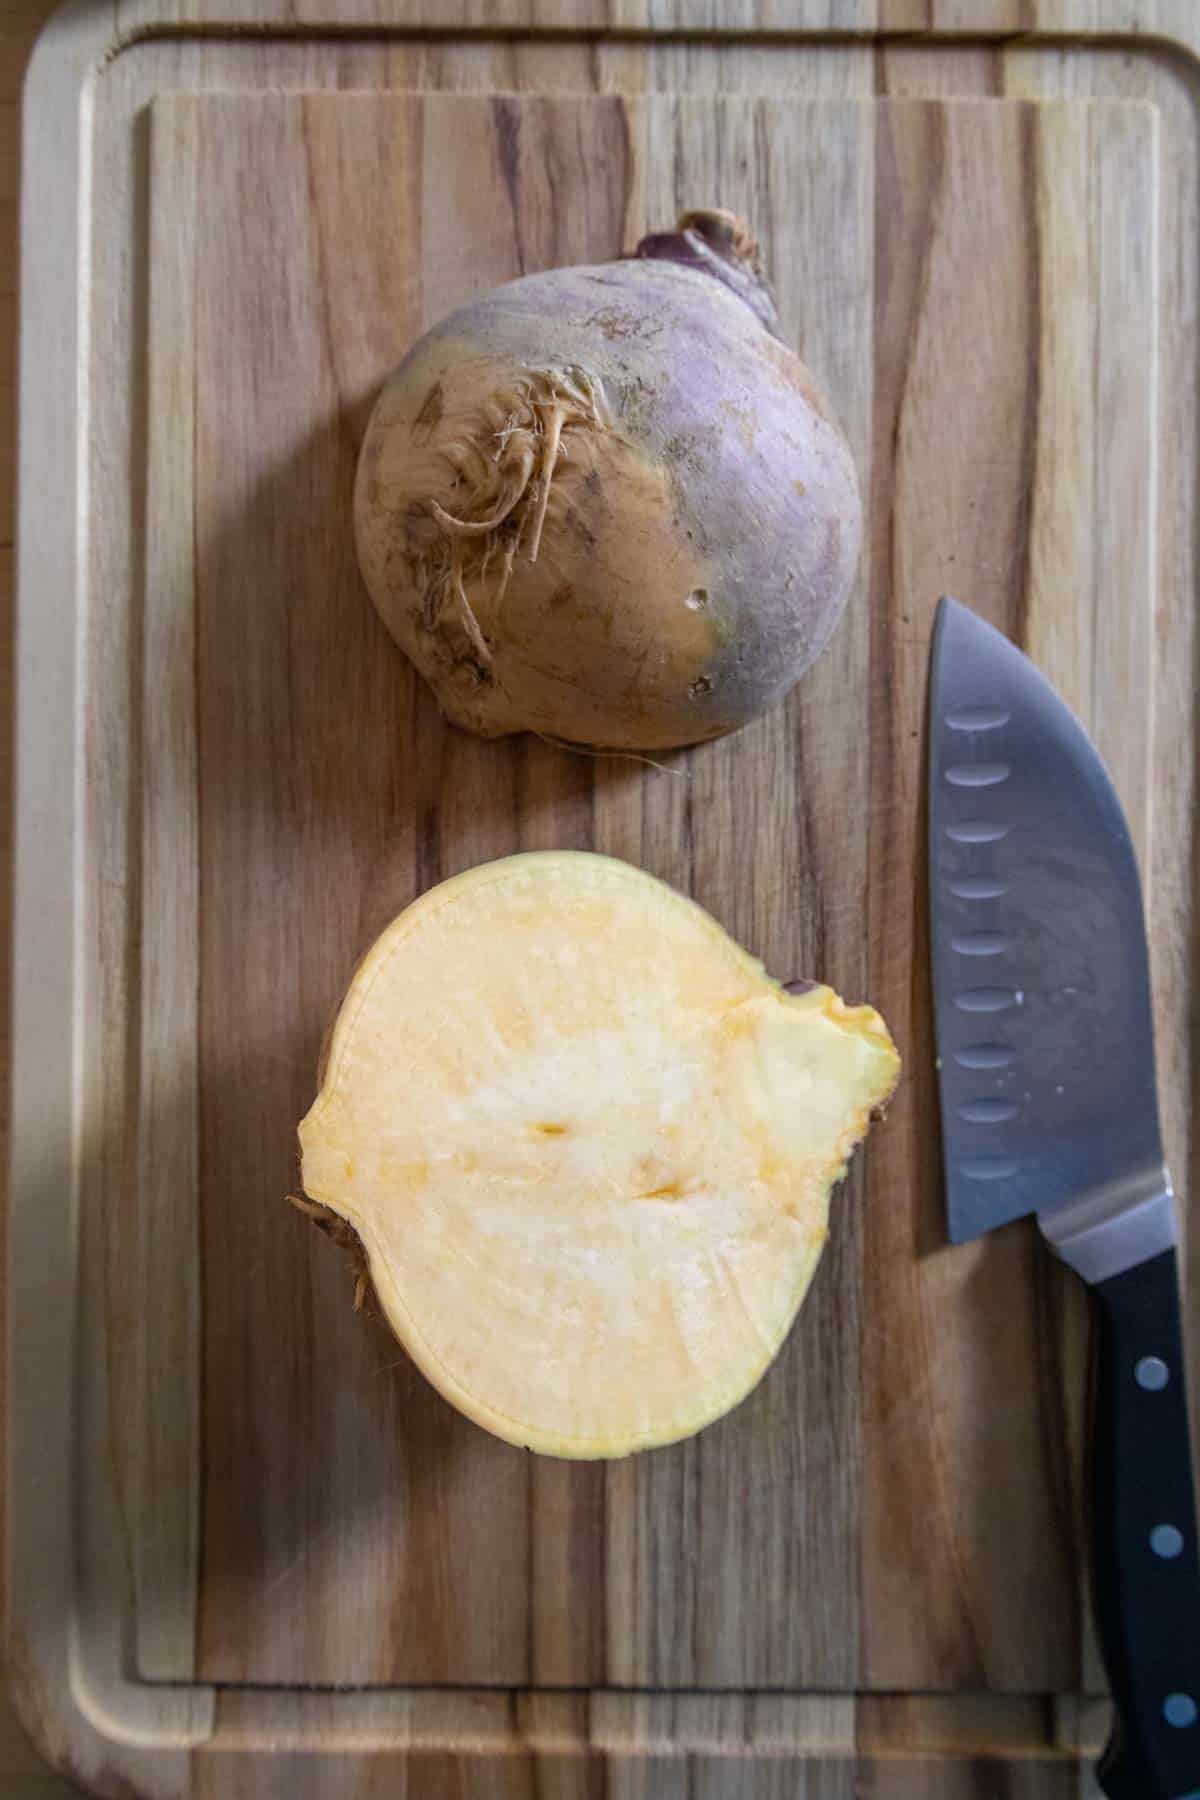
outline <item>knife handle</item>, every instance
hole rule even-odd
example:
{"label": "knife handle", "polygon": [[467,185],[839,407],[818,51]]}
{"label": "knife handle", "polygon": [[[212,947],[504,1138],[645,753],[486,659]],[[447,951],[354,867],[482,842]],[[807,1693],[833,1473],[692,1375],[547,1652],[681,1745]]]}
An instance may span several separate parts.
{"label": "knife handle", "polygon": [[1093,1505],[1092,1556],[1095,1614],[1114,1704],[1113,1734],[1098,1769],[1099,1784],[1111,1800],[1183,1800],[1200,1792],[1200,1576],[1176,1255],[1173,1248],[1093,1287],[1100,1317],[1092,1443]]}

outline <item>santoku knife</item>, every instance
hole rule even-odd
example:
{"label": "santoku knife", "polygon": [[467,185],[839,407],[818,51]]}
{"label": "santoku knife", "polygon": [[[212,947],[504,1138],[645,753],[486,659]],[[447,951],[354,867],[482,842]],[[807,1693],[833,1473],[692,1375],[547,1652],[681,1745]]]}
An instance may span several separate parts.
{"label": "santoku knife", "polygon": [[949,1236],[957,1244],[1032,1212],[1050,1246],[1091,1288],[1099,1318],[1091,1467],[1093,1593],[1097,1625],[1114,1701],[1114,1732],[1097,1773],[1112,1800],[1200,1800],[1200,1578],[1180,1319],[1174,1199],[1163,1156],[1157,1107],[1147,947],[1137,863],[1121,805],[1099,754],[1053,687],[1005,637],[952,599],[941,602],[934,636],[930,730],[930,879],[935,1010]]}

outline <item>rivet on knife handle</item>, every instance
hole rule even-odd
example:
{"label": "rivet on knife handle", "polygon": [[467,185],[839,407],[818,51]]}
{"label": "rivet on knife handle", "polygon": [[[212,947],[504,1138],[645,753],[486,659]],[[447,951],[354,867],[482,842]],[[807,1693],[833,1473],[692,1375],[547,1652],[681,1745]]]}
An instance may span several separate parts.
{"label": "rivet on knife handle", "polygon": [[1100,1783],[1112,1800],[1175,1800],[1195,1793],[1200,1774],[1200,1582],[1175,1251],[1169,1250],[1095,1286],[1099,1331],[1092,1456],[1092,1565],[1096,1619],[1115,1706],[1114,1734],[1099,1770]]}

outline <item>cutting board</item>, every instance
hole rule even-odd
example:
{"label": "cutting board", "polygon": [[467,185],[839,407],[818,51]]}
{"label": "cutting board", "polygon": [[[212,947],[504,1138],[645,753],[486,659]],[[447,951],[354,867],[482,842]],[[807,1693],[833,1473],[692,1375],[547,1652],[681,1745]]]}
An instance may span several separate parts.
{"label": "cutting board", "polygon": [[[1078,1795],[1107,1722],[1083,1574],[1086,1305],[1026,1224],[952,1251],[942,1221],[923,871],[926,659],[935,600],[952,590],[1026,647],[1089,724],[1115,772],[1147,875],[1168,1152],[1187,1193],[1197,261],[1195,94],[1179,55],[1127,43],[951,42],[813,35],[604,32],[566,10],[526,30],[458,32],[439,12],[365,41],[324,30],[363,23],[325,0],[318,17],[261,42],[220,35],[221,15],[129,27],[64,14],[39,53],[27,104],[33,138],[66,133],[83,171],[69,207],[31,154],[26,233],[14,1168],[9,1240],[9,1656],[25,1717],[50,1752],[97,1792],[121,1795],[705,1796]],[[898,1098],[834,1200],[831,1241],[779,1361],[744,1405],[691,1442],[606,1466],[532,1458],[467,1423],[423,1381],[372,1309],[356,1317],[345,1259],[287,1205],[322,1035],[357,959],[392,915],[433,883],[489,857],[556,846],[623,856],[693,895],[778,976],[815,975],[884,1011],[906,1061]],[[522,272],[613,257],[691,204],[743,213],[763,240],[786,335],[821,376],[851,441],[869,508],[861,575],[832,648],[782,707],[729,740],[648,762],[456,733],[378,624],[356,571],[349,522],[356,453],[378,384],[417,336],[451,308]]]}

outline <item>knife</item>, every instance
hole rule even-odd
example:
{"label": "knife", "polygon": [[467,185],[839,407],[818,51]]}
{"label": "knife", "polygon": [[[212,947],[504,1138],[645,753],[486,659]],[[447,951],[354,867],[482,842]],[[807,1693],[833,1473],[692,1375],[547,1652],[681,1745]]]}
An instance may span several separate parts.
{"label": "knife", "polygon": [[1091,1555],[1094,1610],[1114,1705],[1113,1733],[1098,1769],[1100,1785],[1113,1800],[1200,1800],[1200,1576],[1180,1315],[1174,1198],[1162,1151],[1156,1094],[1148,959],[1139,875],[1126,820],[1105,765],[1082,727],[1047,680],[1002,634],[948,597],[940,603],[934,634],[930,706],[929,853],[935,1015],[949,1237],[957,1245],[1032,1212],[1049,1247],[1092,1289],[1098,1328],[1091,1445]]}

